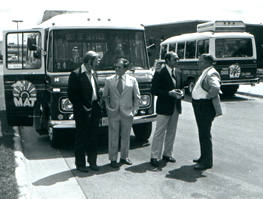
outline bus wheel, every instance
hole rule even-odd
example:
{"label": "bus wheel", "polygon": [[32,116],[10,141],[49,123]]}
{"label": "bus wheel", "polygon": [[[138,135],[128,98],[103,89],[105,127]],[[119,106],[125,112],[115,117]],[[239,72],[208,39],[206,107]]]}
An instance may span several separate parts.
{"label": "bus wheel", "polygon": [[194,78],[190,78],[188,81],[188,91],[187,89],[188,94],[191,94],[193,90],[195,83],[195,82]]}
{"label": "bus wheel", "polygon": [[152,128],[152,122],[148,122],[150,123],[138,124],[133,125],[133,131],[136,137],[136,139],[143,142],[143,141],[147,141],[149,138],[151,134]]}
{"label": "bus wheel", "polygon": [[55,148],[59,147],[60,143],[60,136],[58,130],[53,128],[54,127],[49,126],[48,128],[48,132],[50,143],[51,146]]}
{"label": "bus wheel", "polygon": [[45,111],[42,107],[40,108],[41,104],[40,106],[37,106],[34,111],[33,124],[35,128],[35,129],[40,135],[47,134],[48,132],[48,122],[47,111]]}
{"label": "bus wheel", "polygon": [[223,95],[228,96],[233,96],[237,91],[239,87],[239,85],[231,85],[227,86],[221,86],[221,89],[223,93]]}

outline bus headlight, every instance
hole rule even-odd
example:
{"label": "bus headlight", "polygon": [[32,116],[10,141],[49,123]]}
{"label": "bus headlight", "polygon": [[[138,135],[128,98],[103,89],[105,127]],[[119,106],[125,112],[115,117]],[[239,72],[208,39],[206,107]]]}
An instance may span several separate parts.
{"label": "bus headlight", "polygon": [[150,106],[151,102],[151,98],[150,95],[141,95],[140,106],[140,108],[145,108],[149,106]]}
{"label": "bus headlight", "polygon": [[67,98],[62,98],[60,101],[61,110],[63,111],[67,111],[68,112],[73,111],[73,106],[69,99]]}

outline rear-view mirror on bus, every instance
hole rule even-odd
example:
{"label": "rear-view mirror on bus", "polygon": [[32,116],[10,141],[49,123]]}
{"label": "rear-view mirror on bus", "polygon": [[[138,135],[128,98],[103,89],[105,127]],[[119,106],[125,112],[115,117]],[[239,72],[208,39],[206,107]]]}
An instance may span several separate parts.
{"label": "rear-view mirror on bus", "polygon": [[37,50],[36,42],[36,38],[28,37],[27,40],[28,49],[31,51],[33,51]]}

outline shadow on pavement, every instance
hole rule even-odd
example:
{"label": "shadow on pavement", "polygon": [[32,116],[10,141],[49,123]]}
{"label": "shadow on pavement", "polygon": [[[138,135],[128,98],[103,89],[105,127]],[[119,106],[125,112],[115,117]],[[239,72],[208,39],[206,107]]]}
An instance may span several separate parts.
{"label": "shadow on pavement", "polygon": [[166,162],[161,160],[160,162],[160,166],[158,168],[154,167],[149,163],[151,162],[145,162],[137,165],[131,166],[127,168],[125,168],[125,170],[136,173],[144,173],[148,171],[161,171],[167,164]]}
{"label": "shadow on pavement", "polygon": [[192,183],[196,182],[198,178],[205,177],[207,177],[206,176],[202,174],[202,171],[194,170],[194,165],[187,165],[180,167],[180,168],[169,171],[169,173],[165,176],[168,178],[180,180],[187,182]]}
{"label": "shadow on pavement", "polygon": [[70,178],[75,177],[83,178],[86,177],[90,177],[94,175],[102,175],[106,173],[118,171],[120,168],[113,169],[115,168],[113,168],[108,164],[100,166],[99,167],[100,171],[95,171],[89,170],[89,172],[85,173],[86,172],[81,172],[75,169],[70,169],[72,170],[65,171],[51,175],[41,179],[34,182],[33,183],[34,186],[48,186],[53,185],[60,182],[68,181]]}
{"label": "shadow on pavement", "polygon": [[[110,167],[110,164],[107,164],[99,166],[99,171],[94,171],[90,169],[89,172],[85,173],[86,172],[81,172],[75,169],[72,169],[67,171],[63,171],[46,177],[41,179],[34,182],[33,183],[34,186],[48,186],[53,185],[57,183],[67,181],[71,178],[73,177],[77,177],[81,178],[90,177],[94,175],[102,175],[107,173],[119,171],[121,169],[119,168],[114,168]],[[159,168],[155,168],[148,163],[150,162],[146,162],[144,163],[126,168],[125,169],[125,170],[137,173],[142,173],[148,171],[158,171],[162,169],[166,164],[165,162],[161,162],[161,164]],[[120,163],[120,167],[122,166]]]}

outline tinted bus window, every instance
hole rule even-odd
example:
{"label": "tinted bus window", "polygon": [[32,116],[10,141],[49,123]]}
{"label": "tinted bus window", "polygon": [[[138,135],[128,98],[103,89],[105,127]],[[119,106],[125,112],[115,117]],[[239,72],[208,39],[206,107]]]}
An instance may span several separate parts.
{"label": "tinted bus window", "polygon": [[176,43],[172,43],[174,44],[169,44],[169,51],[171,51],[175,52],[176,48]]}
{"label": "tinted bus window", "polygon": [[185,44],[184,42],[182,43],[178,43],[177,52],[178,55],[180,59],[184,59]]}
{"label": "tinted bus window", "polygon": [[227,38],[223,39],[216,39],[215,42],[215,53],[217,58],[221,58],[240,57],[250,57],[253,55],[252,44],[252,40],[249,38]]}
{"label": "tinted bus window", "polygon": [[41,67],[41,37],[39,32],[33,32],[31,33],[9,33],[7,36],[7,59],[6,61],[8,70],[9,69],[37,69]]}
{"label": "tinted bus window", "polygon": [[167,45],[162,45],[161,50],[161,59],[164,59],[165,57],[166,52],[167,54]]}
{"label": "tinted bus window", "polygon": [[200,40],[198,41],[197,42],[197,58],[201,57],[199,56],[205,53],[209,53],[209,40]]}
{"label": "tinted bus window", "polygon": [[189,41],[187,42],[186,43],[186,53],[185,58],[195,58],[196,45],[196,41]]}
{"label": "tinted bus window", "polygon": [[53,30],[52,41],[50,41],[51,46],[52,44],[51,52],[49,52],[49,62],[48,71],[53,72],[69,72],[80,66],[82,64],[83,56],[87,51],[91,50],[96,51],[99,55],[101,60],[97,70],[113,70],[114,68],[113,64],[115,60],[120,57],[124,57],[128,59],[131,63],[131,67],[138,69],[145,69],[148,67],[147,63],[146,54],[146,50],[143,31],[119,30],[79,30]]}

